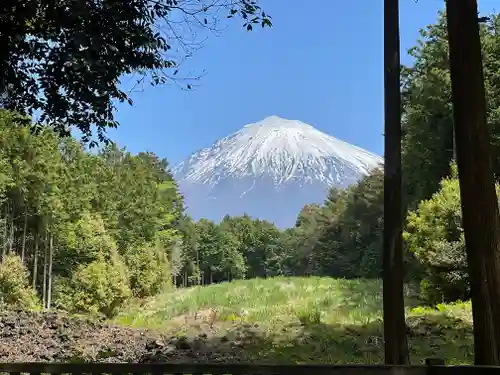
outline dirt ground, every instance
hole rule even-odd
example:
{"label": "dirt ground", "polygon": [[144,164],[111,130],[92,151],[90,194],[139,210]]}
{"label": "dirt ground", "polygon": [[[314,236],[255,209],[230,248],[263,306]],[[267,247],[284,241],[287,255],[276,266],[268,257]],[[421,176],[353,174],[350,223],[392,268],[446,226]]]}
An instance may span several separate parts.
{"label": "dirt ground", "polygon": [[191,362],[240,362],[245,355],[238,343],[223,337],[215,338],[203,333],[191,338],[162,335],[157,332],[113,326],[101,321],[66,316],[59,313],[9,312],[0,312],[0,362],[81,362],[85,361],[102,362]]}

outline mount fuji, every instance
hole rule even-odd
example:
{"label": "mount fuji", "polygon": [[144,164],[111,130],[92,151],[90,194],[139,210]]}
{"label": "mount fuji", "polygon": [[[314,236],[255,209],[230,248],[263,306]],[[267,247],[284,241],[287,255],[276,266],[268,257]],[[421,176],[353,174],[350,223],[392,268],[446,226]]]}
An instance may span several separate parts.
{"label": "mount fuji", "polygon": [[211,146],[197,151],[173,169],[173,173],[185,198],[188,213],[195,219],[206,218],[219,222],[225,215],[236,216],[246,213],[253,217],[270,221],[282,228],[294,226],[298,214],[305,204],[322,203],[326,197],[330,187],[344,188],[357,181],[375,168],[382,167],[383,159],[379,156],[330,136],[301,121],[284,119],[276,116],[270,116],[261,121],[246,125],[238,131],[217,141]]}

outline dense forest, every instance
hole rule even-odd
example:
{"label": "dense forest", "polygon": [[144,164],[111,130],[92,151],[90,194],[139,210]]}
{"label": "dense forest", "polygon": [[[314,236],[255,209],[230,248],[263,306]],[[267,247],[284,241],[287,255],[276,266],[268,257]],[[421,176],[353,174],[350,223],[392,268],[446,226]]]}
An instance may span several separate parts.
{"label": "dense forest", "polygon": [[[17,308],[55,308],[69,311],[114,315],[128,299],[149,297],[168,288],[214,283],[235,279],[287,275],[309,275],[345,278],[379,278],[381,274],[383,216],[383,173],[379,169],[346,190],[332,189],[322,205],[307,205],[298,213],[295,227],[282,231],[269,222],[249,217],[225,217],[219,224],[203,219],[195,222],[186,214],[182,196],[165,160],[147,151],[134,155],[113,144],[92,153],[73,138],[62,138],[52,130],[42,129],[32,133],[29,119],[14,112],[3,110],[0,114],[0,236],[1,241],[0,288],[0,303]],[[407,281],[419,286],[421,300],[429,304],[470,298],[457,176],[454,160],[453,126],[446,26],[442,15],[437,23],[421,31],[421,39],[410,52],[415,62],[403,71],[403,160],[405,205],[408,210],[405,232],[406,271]],[[488,101],[488,121],[491,127],[496,177],[500,177],[500,17],[494,16],[481,28],[485,77]]]}

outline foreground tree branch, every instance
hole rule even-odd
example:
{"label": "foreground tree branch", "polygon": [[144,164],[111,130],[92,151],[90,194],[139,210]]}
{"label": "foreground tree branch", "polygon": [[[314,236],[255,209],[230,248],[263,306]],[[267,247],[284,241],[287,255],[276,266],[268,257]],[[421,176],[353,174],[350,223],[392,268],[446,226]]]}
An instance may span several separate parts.
{"label": "foreground tree branch", "polygon": [[[204,34],[221,31],[220,21],[226,18],[238,17],[243,20],[243,27],[249,31],[256,25],[271,26],[271,19],[258,5],[256,0],[135,0],[129,1],[107,0],[4,0],[0,5],[0,107],[15,110],[27,115],[39,114],[39,122],[51,126],[62,135],[69,135],[71,129],[76,127],[83,133],[84,141],[91,141],[93,134],[91,128],[95,126],[99,141],[107,142],[106,129],[118,126],[113,116],[116,101],[132,103],[131,97],[119,86],[121,77],[139,74],[138,82],[156,85],[177,80],[178,67],[186,57],[190,57],[203,42],[205,38]],[[186,87],[190,88],[192,83],[188,79]]]}

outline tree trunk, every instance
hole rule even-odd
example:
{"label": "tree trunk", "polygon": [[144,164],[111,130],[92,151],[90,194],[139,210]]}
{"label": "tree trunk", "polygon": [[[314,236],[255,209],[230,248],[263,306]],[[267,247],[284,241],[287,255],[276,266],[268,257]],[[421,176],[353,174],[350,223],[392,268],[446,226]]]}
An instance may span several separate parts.
{"label": "tree trunk", "polygon": [[21,258],[21,262],[24,263],[25,257],[26,240],[27,224],[27,217],[28,217],[27,213],[27,209],[25,206],[24,218],[23,235],[22,239]]}
{"label": "tree trunk", "polygon": [[197,281],[197,285],[203,284],[202,283],[202,277],[203,277],[201,272],[199,258],[199,252],[197,246],[196,247],[196,265],[198,274]]}
{"label": "tree trunk", "polygon": [[385,344],[385,363],[393,365],[407,364],[409,360],[405,321],[403,279],[404,274],[402,230],[403,223],[401,156],[401,105],[400,82],[400,51],[399,28],[399,0],[384,0],[384,78],[385,112],[385,154],[384,177],[384,210],[383,287],[384,334]]}
{"label": "tree trunk", "polygon": [[38,233],[35,233],[35,245],[34,252],[32,278],[32,285],[33,289],[36,289],[37,276],[38,270],[38,260],[39,242],[39,238]]}
{"label": "tree trunk", "polygon": [[5,208],[4,227],[3,240],[4,242],[2,248],[2,262],[7,252],[8,242],[8,204],[7,202]]}
{"label": "tree trunk", "polygon": [[43,275],[42,296],[43,306],[45,310],[47,306],[47,259],[47,238],[45,238],[44,245],[44,264]]}
{"label": "tree trunk", "polygon": [[52,281],[52,275],[53,255],[53,236],[51,233],[49,243],[49,258],[48,271],[47,292],[47,309],[49,309],[50,311],[51,305]]}
{"label": "tree trunk", "polygon": [[9,246],[9,251],[8,249],[9,254],[11,254],[13,249],[14,239],[14,208],[13,203],[11,208],[10,227]]}
{"label": "tree trunk", "polygon": [[494,183],[491,155],[490,137],[486,119],[486,106],[477,7],[476,0],[448,0],[446,4],[450,53],[450,68],[452,83],[453,113],[456,138],[456,152],[460,186],[463,224],[471,284],[474,331],[475,365],[500,365],[500,268],[499,249],[500,241],[499,212]]}
{"label": "tree trunk", "polygon": [[456,138],[455,131],[454,127],[452,127],[452,131],[453,147],[453,159],[456,163]]}

